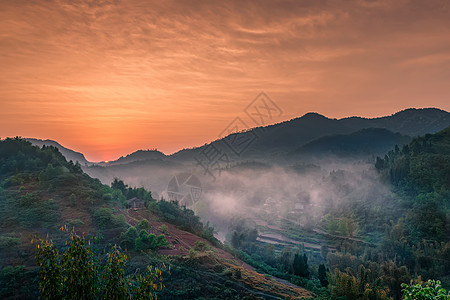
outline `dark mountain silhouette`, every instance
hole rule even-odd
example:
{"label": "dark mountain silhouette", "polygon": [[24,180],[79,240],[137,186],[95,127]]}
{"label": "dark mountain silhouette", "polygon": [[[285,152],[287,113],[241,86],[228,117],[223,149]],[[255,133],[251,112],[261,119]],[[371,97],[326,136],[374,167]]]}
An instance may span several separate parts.
{"label": "dark mountain silhouette", "polygon": [[394,133],[384,128],[369,128],[367,129],[363,129],[348,135],[338,135],[324,136],[306,144],[293,152],[293,154],[300,155],[306,155],[304,154],[319,156],[325,155],[348,156],[357,156],[361,155],[365,156],[372,155],[383,155],[386,153],[396,145],[401,146],[410,142],[412,138],[398,133]]}
{"label": "dark mountain silhouette", "polygon": [[84,166],[86,164],[92,164],[88,161],[87,161],[83,154],[67,148],[63,146],[57,142],[49,139],[45,140],[38,139],[32,138],[26,138],[24,139],[30,142],[34,145],[41,147],[44,145],[47,146],[53,146],[57,148],[63,155],[66,159],[68,161],[72,160],[74,163],[77,162]]}
{"label": "dark mountain silhouette", "polygon": [[[130,163],[138,161],[154,160],[158,160],[165,159],[167,156],[163,153],[157,150],[138,150],[138,151],[131,153],[124,157],[123,156],[118,159],[114,161],[110,161],[106,164],[109,165],[117,165]],[[107,165],[102,163],[101,163],[101,165]]]}
{"label": "dark mountain silhouette", "polygon": [[[450,113],[439,109],[433,108],[416,109],[410,108],[385,117],[371,118],[352,117],[339,119],[331,119],[317,113],[308,113],[301,117],[265,127],[254,128],[248,131],[232,134],[224,138],[194,149],[186,149],[173,154],[171,158],[184,160],[201,155],[204,150],[211,145],[225,152],[234,159],[263,158],[268,158],[272,159],[293,151],[308,143],[325,136],[336,135],[348,135],[367,128],[379,128],[386,129],[394,133],[414,137],[436,132],[450,126]],[[238,140],[237,148],[243,149],[241,145],[247,141],[251,141],[244,151],[236,152],[229,145]]]}
{"label": "dark mountain silhouette", "polygon": [[[294,152],[299,153],[310,152],[314,149],[323,153],[328,151],[339,155],[364,154],[365,152],[379,154],[390,149],[393,145],[408,142],[405,136],[414,137],[437,132],[450,126],[450,113],[436,108],[426,108],[420,109],[410,108],[388,116],[373,118],[351,117],[339,119],[331,119],[317,113],[312,112],[291,120],[264,127],[258,127],[244,132],[236,133],[196,148],[186,149],[181,150],[169,156],[157,150],[139,150],[117,160],[98,164],[102,166],[122,165],[138,161],[157,160],[162,164],[167,161],[188,162],[195,162],[195,158],[199,158],[211,145],[228,155],[230,159],[236,161],[257,158],[272,160]],[[89,163],[82,154],[66,148],[54,141],[48,140],[27,139],[32,143],[40,146],[44,145],[52,145],[58,148],[68,160],[78,161],[83,165]],[[362,130],[370,128],[378,128],[378,130]],[[377,140],[379,144],[375,143],[373,139]],[[367,152],[368,147],[372,150]]]}

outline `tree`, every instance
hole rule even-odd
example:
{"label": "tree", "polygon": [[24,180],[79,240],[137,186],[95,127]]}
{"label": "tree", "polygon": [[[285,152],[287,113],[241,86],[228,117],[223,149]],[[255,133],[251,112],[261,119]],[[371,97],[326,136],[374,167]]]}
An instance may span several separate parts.
{"label": "tree", "polygon": [[112,251],[107,254],[107,262],[105,267],[105,271],[102,276],[103,284],[102,288],[105,298],[110,299],[123,299],[127,298],[128,294],[125,276],[124,268],[126,264],[126,255],[122,254],[117,246],[118,245],[114,245]]}
{"label": "tree", "polygon": [[[161,270],[157,268],[149,267],[144,275],[135,273],[125,277],[126,256],[120,252],[120,248],[116,246],[108,253],[106,263],[102,263],[100,258],[96,255],[88,240],[71,231],[68,249],[61,254],[50,239],[42,240],[37,244],[36,260],[39,267],[39,284],[41,297],[45,299],[156,299],[156,292],[163,288]],[[66,232],[68,227],[63,227]]]}
{"label": "tree", "polygon": [[383,282],[389,289],[391,294],[397,300],[401,299],[401,284],[404,282],[410,282],[411,276],[406,266],[397,266],[396,262],[392,261],[384,262],[380,265],[381,273],[380,278]]}
{"label": "tree", "polygon": [[114,180],[111,184],[111,188],[116,189],[122,191],[123,195],[126,195],[128,190],[127,191],[128,185],[125,185],[123,181],[118,179],[119,178],[114,178]]}
{"label": "tree", "polygon": [[138,233],[135,227],[132,226],[128,228],[127,231],[122,233],[121,236],[121,244],[130,250],[134,250],[136,245],[136,240],[138,237]]}
{"label": "tree", "polygon": [[366,300],[388,300],[393,299],[388,296],[388,291],[381,287],[378,280],[373,281],[371,277],[372,273],[361,265],[358,269],[358,276],[356,277],[351,274],[349,268],[345,272],[341,272],[336,268],[330,277],[330,289],[333,297],[346,297],[347,300],[357,300],[361,299]]}
{"label": "tree", "polygon": [[323,288],[328,286],[328,282],[326,273],[326,269],[324,265],[322,264],[320,264],[318,270],[318,278]]}
{"label": "tree", "polygon": [[306,254],[301,255],[300,253],[296,253],[294,256],[293,265],[293,270],[294,274],[303,277],[307,277],[309,276],[309,272],[308,268],[307,258]]}
{"label": "tree", "polygon": [[426,300],[430,299],[437,300],[446,300],[450,299],[450,292],[447,292],[441,285],[441,281],[428,280],[426,283],[420,282],[414,285],[413,283],[407,284],[402,283],[403,292],[405,296],[405,300]]}

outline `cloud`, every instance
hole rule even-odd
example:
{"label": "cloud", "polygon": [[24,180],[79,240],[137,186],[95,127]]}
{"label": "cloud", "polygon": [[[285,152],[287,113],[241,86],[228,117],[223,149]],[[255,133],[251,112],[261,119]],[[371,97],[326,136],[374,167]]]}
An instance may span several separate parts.
{"label": "cloud", "polygon": [[[436,106],[448,110],[448,74],[450,46],[449,5],[444,1],[320,1],[231,1],[221,2],[199,1],[55,1],[0,1],[0,65],[0,102],[5,109],[0,114],[6,125],[0,131],[0,135],[13,135],[34,131],[21,123],[26,118],[28,123],[47,121],[64,125],[59,118],[46,115],[36,116],[32,112],[41,111],[55,116],[70,112],[66,119],[81,119],[85,122],[104,123],[105,110],[113,121],[124,120],[123,125],[130,124],[129,135],[136,131],[156,132],[176,120],[183,127],[174,130],[167,140],[172,140],[180,129],[191,131],[193,136],[200,136],[187,145],[176,145],[160,140],[157,146],[167,152],[204,143],[212,138],[262,90],[266,92],[291,114],[285,118],[301,115],[308,111],[317,111],[333,117],[353,115],[373,116],[392,113],[396,110],[412,106]],[[141,122],[142,118],[158,120],[159,125],[150,130]],[[110,136],[109,145],[119,143],[121,137]],[[57,135],[70,140],[73,132]],[[93,108],[105,108],[103,113],[93,113]],[[47,107],[41,103],[66,103]],[[416,91],[418,82],[423,91]],[[426,93],[434,98],[422,98]],[[137,144],[136,140],[130,139],[126,141]],[[129,104],[134,108],[123,108]]]}

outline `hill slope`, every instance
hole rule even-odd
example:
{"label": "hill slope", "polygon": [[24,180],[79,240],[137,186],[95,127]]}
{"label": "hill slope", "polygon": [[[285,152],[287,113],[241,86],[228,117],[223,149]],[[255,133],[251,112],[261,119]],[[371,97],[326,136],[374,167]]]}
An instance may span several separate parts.
{"label": "hill slope", "polygon": [[357,156],[383,155],[393,148],[397,145],[401,146],[409,142],[411,138],[398,133],[394,133],[386,129],[380,128],[370,128],[366,129],[363,129],[351,134],[345,135],[334,135],[322,137],[306,144],[294,151],[295,154],[308,155],[315,155],[319,156],[326,155],[331,155],[352,157]]}
{"label": "hill slope", "polygon": [[[212,236],[212,228],[203,225],[193,212],[166,201],[155,201],[149,192],[141,188],[130,188],[118,180],[111,187],[101,184],[99,180],[91,178],[83,172],[78,164],[69,163],[54,146],[39,148],[26,141],[17,138],[0,141],[0,298],[37,299],[37,268],[34,260],[35,250],[30,240],[48,235],[59,249],[63,247],[68,235],[58,229],[63,225],[75,228],[97,241],[93,247],[100,253],[105,253],[110,244],[119,244],[126,250],[130,261],[127,272],[132,273],[144,270],[148,264],[172,266],[172,271],[163,275],[166,288],[159,295],[164,299],[195,299],[199,297],[223,299],[247,296],[253,299],[257,297],[270,298],[282,297],[292,299],[302,296],[307,297],[313,295],[304,289],[266,278],[221,248],[221,244]],[[142,199],[146,205],[135,209],[126,209],[127,200],[135,197]],[[235,276],[239,267],[246,276]]]}

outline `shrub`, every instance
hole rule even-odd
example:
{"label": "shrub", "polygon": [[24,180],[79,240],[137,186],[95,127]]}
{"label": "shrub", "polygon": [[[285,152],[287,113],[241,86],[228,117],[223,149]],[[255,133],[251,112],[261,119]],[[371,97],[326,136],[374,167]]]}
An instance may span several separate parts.
{"label": "shrub", "polygon": [[195,244],[194,248],[196,251],[203,252],[209,249],[210,247],[205,242],[201,241],[196,241]]}
{"label": "shrub", "polygon": [[155,234],[148,234],[145,230],[141,230],[138,237],[135,242],[135,249],[139,251],[149,250],[153,250],[168,245],[168,243],[165,238],[165,236],[161,234],[157,238]]}
{"label": "shrub", "polygon": [[18,238],[5,235],[0,235],[0,250],[5,250],[15,246],[16,245],[20,243],[20,239]]}
{"label": "shrub", "polygon": [[105,228],[111,220],[113,214],[112,209],[103,207],[104,208],[99,208],[98,210],[94,212],[93,216],[96,223],[99,228]]}
{"label": "shrub", "polygon": [[127,231],[122,233],[120,238],[122,245],[129,249],[130,250],[134,250],[136,245],[136,240],[138,236],[138,233],[135,227],[132,226],[128,228]]}
{"label": "shrub", "polygon": [[414,285],[413,283],[409,284],[402,284],[403,292],[405,296],[405,300],[425,300],[429,299],[438,300],[446,300],[450,299],[450,292],[447,292],[441,285],[441,281],[428,280],[426,283],[420,282]]}
{"label": "shrub", "polygon": [[161,274],[159,268],[148,267],[144,275],[135,273],[125,277],[126,255],[122,254],[117,246],[113,246],[112,250],[107,255],[107,260],[103,264],[84,237],[79,236],[71,231],[68,249],[61,253],[56,248],[50,240],[41,240],[37,246],[36,260],[39,267],[39,277],[40,297],[46,299],[156,299],[156,292],[163,288]]}
{"label": "shrub", "polygon": [[136,226],[137,229],[146,229],[150,228],[148,220],[144,219],[140,221]]}
{"label": "shrub", "polygon": [[166,233],[168,229],[168,226],[166,224],[163,224],[157,228],[163,233]]}

